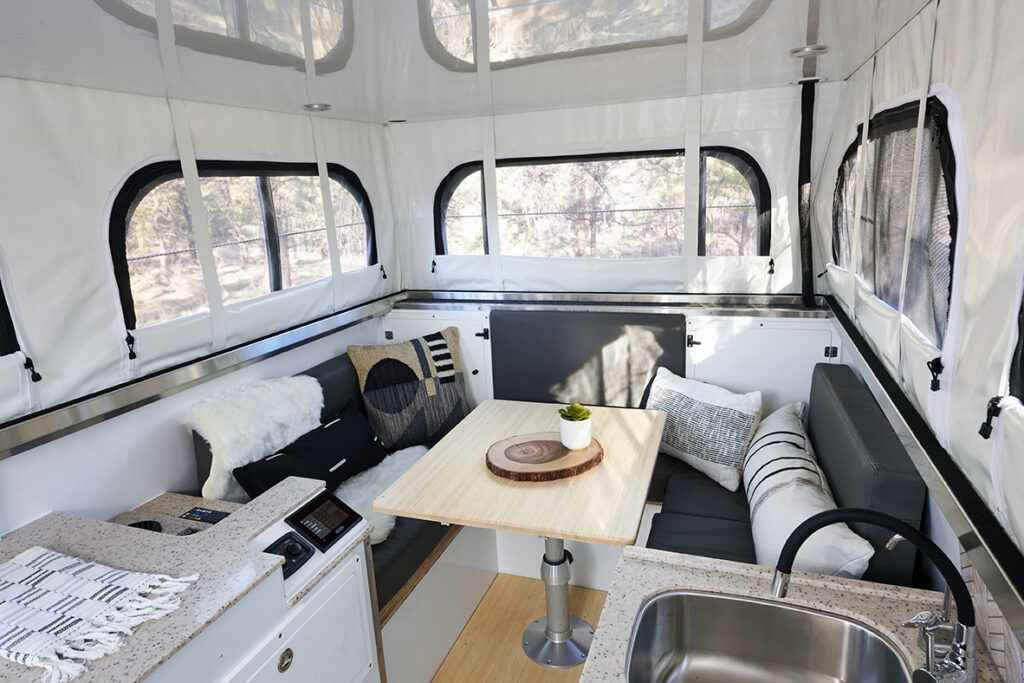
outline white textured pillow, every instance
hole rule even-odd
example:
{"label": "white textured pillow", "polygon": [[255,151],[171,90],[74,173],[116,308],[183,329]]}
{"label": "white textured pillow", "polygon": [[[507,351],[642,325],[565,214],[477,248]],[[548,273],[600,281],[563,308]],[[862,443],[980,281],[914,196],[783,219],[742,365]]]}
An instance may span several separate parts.
{"label": "white textured pillow", "polygon": [[250,499],[232,475],[233,469],[256,461],[283,448],[305,433],[319,426],[323,400],[322,388],[316,378],[300,375],[249,383],[208,397],[197,403],[181,417],[183,424],[199,433],[209,443],[212,454],[210,474],[202,488],[203,498],[245,502]]}
{"label": "white textured pillow", "polygon": [[[784,406],[762,420],[752,441],[743,465],[744,486],[749,503],[756,556],[758,564],[774,566],[788,537],[797,526],[816,513],[836,508],[823,472],[810,451],[810,444],[802,422],[804,405],[798,402]],[[855,533],[845,524],[837,523],[816,531],[800,548],[794,564],[796,570],[846,577],[859,578],[863,575],[874,552],[870,543]]]}
{"label": "white textured pillow", "polygon": [[743,456],[757,424],[762,404],[761,392],[735,394],[721,387],[680,377],[663,367],[659,367],[653,381],[646,408],[666,411],[667,417],[661,443],[661,450],[682,460],[732,492],[739,488]]}

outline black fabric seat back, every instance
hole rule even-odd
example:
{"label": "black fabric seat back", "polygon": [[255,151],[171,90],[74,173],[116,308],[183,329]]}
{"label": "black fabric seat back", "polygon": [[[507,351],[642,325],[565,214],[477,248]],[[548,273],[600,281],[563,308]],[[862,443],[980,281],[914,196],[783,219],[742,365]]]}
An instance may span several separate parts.
{"label": "black fabric seat back", "polygon": [[496,310],[490,314],[491,349],[494,396],[501,399],[564,403],[570,401],[592,405],[639,407],[647,386],[656,368],[661,364],[681,376],[685,369],[685,316],[677,314]]}
{"label": "black fabric seat back", "polygon": [[[868,389],[848,366],[823,364],[815,365],[812,378],[808,420],[809,435],[818,460],[825,473],[838,506],[868,508],[895,516],[918,529],[922,528],[926,496],[926,486],[896,434]],[[917,552],[910,543],[901,543],[892,551],[884,550],[885,543],[892,534],[877,525],[853,524],[854,530],[872,543],[876,552],[863,579],[907,586],[913,585]]]}
{"label": "black fabric seat back", "polygon": [[[356,371],[347,354],[342,354],[298,374],[308,375],[317,379],[323,389],[324,405],[321,414],[322,424],[327,417],[335,415],[348,405],[365,413]],[[194,430],[192,435],[197,471],[197,489],[191,493],[198,495],[209,474],[212,461],[212,454],[208,442]]]}

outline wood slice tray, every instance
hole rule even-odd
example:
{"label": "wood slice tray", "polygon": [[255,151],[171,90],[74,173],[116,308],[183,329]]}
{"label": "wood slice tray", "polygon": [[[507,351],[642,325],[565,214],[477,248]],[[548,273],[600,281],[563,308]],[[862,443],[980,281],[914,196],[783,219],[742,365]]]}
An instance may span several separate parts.
{"label": "wood slice tray", "polygon": [[562,445],[559,432],[546,432],[514,436],[497,442],[489,447],[486,456],[486,463],[489,470],[498,476],[516,481],[529,481],[533,482],[550,481],[578,475],[598,465],[603,457],[603,446],[594,438],[585,449],[571,450]]}

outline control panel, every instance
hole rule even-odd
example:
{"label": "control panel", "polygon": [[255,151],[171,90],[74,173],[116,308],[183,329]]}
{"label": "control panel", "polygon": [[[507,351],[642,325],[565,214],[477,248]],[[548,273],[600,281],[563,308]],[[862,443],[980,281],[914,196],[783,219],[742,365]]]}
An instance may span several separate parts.
{"label": "control panel", "polygon": [[285,522],[321,551],[325,551],[363,518],[329,491],[323,491],[292,514],[285,518]]}
{"label": "control panel", "polygon": [[288,578],[297,570],[306,563],[308,559],[314,555],[315,551],[308,543],[293,531],[289,532],[279,538],[266,548],[263,552],[280,555],[285,559],[282,567],[284,579]]}

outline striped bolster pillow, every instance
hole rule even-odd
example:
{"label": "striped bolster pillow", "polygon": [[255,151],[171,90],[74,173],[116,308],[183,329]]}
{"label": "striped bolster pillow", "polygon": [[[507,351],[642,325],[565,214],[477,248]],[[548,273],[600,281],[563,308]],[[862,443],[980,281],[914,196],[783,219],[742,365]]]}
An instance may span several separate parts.
{"label": "striped bolster pillow", "polygon": [[[762,420],[746,453],[743,466],[744,487],[750,507],[754,545],[758,564],[773,566],[777,563],[782,547],[792,531],[801,523],[813,514],[836,507],[823,473],[811,451],[811,446],[802,422],[803,403],[792,403],[781,408]],[[856,578],[863,575],[874,552],[870,543],[855,533],[846,524],[834,524],[815,533],[804,543],[796,557],[794,568],[802,571]]]}

